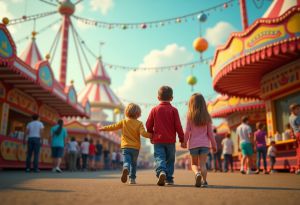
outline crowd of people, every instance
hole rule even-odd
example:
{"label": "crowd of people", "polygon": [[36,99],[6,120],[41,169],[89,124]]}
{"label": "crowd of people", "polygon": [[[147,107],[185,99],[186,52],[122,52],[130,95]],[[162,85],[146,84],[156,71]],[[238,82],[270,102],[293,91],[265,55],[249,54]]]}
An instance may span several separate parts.
{"label": "crowd of people", "polygon": [[[66,151],[68,155],[69,162],[67,166],[73,171],[77,169],[87,170],[88,169],[97,169],[103,152],[104,158],[104,168],[109,169],[111,159],[111,167],[116,170],[122,160],[123,161],[121,180],[124,184],[129,180],[129,184],[136,184],[136,179],[137,161],[141,144],[140,136],[142,136],[149,139],[154,146],[154,155],[156,166],[157,185],[161,186],[174,184],[174,175],[175,151],[176,136],[178,136],[180,144],[182,148],[188,148],[191,160],[191,168],[194,173],[196,187],[207,187],[207,169],[211,168],[210,160],[213,159],[214,163],[214,169],[226,172],[230,170],[233,171],[233,156],[234,144],[229,133],[223,140],[213,128],[211,116],[208,113],[205,100],[202,94],[198,93],[193,94],[189,99],[185,133],[183,130],[177,109],[170,104],[173,99],[173,91],[171,87],[167,86],[162,86],[158,91],[158,100],[161,102],[151,110],[146,123],[146,129],[141,121],[137,120],[141,115],[141,109],[137,104],[131,103],[125,109],[125,119],[115,124],[99,128],[100,131],[105,131],[122,130],[121,145],[123,160],[119,151],[110,154],[108,150],[102,151],[102,147],[98,140],[94,145],[94,141],[87,138],[82,143],[77,143],[74,137],[68,144]],[[249,118],[245,115],[236,130],[238,142],[238,150],[242,156],[240,170],[241,174],[258,174],[260,171],[260,161],[263,160],[263,173],[268,174],[266,157],[269,156],[271,163],[271,171],[274,172],[274,165],[276,161],[276,149],[274,140],[268,150],[266,141],[267,135],[264,124],[258,122],[254,133],[249,124]],[[60,165],[63,154],[63,149],[67,135],[62,121],[59,121],[51,130],[52,155],[54,159],[53,171],[61,172]],[[34,153],[34,170],[37,171],[39,143],[38,139],[41,135],[43,128],[42,123],[37,120],[38,116],[34,116],[33,121],[27,125],[28,142],[27,171],[30,171],[30,164],[31,154]],[[300,104],[294,104],[290,106],[291,111],[290,122],[291,132],[296,139],[299,145],[300,131]],[[257,153],[257,160],[256,168],[253,162],[254,149]],[[299,173],[300,167],[300,159],[298,159],[298,166],[297,173]],[[221,155],[224,157],[224,166],[222,166]],[[297,151],[299,157],[299,146]]]}

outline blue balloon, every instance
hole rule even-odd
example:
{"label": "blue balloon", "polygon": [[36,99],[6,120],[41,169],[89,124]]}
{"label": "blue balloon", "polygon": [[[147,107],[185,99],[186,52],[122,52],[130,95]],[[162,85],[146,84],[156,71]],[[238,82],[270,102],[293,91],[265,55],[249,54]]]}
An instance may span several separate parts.
{"label": "blue balloon", "polygon": [[200,22],[205,22],[207,19],[207,15],[204,13],[202,13],[197,16],[197,17]]}

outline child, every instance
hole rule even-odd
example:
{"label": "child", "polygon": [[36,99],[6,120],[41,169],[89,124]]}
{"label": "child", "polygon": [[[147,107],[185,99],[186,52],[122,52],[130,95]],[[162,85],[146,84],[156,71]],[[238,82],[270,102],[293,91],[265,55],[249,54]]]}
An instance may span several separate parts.
{"label": "child", "polygon": [[84,141],[81,144],[80,148],[81,148],[82,164],[82,170],[85,171],[87,170],[87,161],[89,153],[89,142],[87,136],[85,139],[84,137]]}
{"label": "child", "polygon": [[95,162],[96,148],[94,144],[94,143],[93,139],[90,139],[89,150],[89,168],[91,171],[95,169]]}
{"label": "child", "polygon": [[222,141],[223,150],[224,162],[224,172],[228,172],[228,164],[230,164],[231,170],[232,173],[234,171],[233,164],[233,158],[232,153],[233,155],[234,146],[233,142],[230,137],[230,133],[226,133],[225,137]]}
{"label": "child", "polygon": [[271,164],[271,173],[275,173],[274,166],[276,162],[276,154],[277,150],[275,146],[275,141],[271,141],[271,143],[268,149],[267,156],[268,154]]}
{"label": "child", "polygon": [[289,122],[293,130],[293,132],[297,141],[298,145],[297,151],[298,161],[297,159],[298,167],[295,173],[298,174],[300,174],[300,139],[300,104],[295,103],[290,105],[290,109],[291,113],[289,118]]}
{"label": "child", "polygon": [[287,125],[286,123],[285,130],[282,134],[282,139],[283,141],[295,138],[293,136],[293,132],[289,123]]}
{"label": "child", "polygon": [[[195,175],[195,186],[198,187],[206,187],[208,186],[207,181],[207,172],[206,165],[207,157],[210,147],[210,143],[212,146],[213,152],[216,153],[217,147],[215,139],[213,135],[212,121],[206,107],[206,103],[203,96],[198,93],[194,93],[191,97],[189,101],[187,116],[187,121],[186,130],[184,138],[184,142],[183,147],[185,147],[188,143],[188,148],[190,152],[191,157],[192,169]],[[201,181],[201,177],[203,178],[203,182]]]}
{"label": "child", "polygon": [[158,91],[158,99],[161,103],[152,109],[149,115],[146,123],[147,131],[153,134],[152,140],[151,141],[154,145],[154,156],[156,163],[156,175],[158,178],[157,185],[164,186],[165,182],[169,185],[175,184],[173,180],[175,157],[175,153],[176,133],[178,134],[181,144],[184,140],[184,135],[179,116],[177,109],[170,104],[173,99],[173,91],[171,87],[167,86],[162,86]]}
{"label": "child", "polygon": [[103,131],[110,131],[122,129],[121,144],[122,152],[124,160],[121,181],[126,184],[127,180],[128,174],[130,179],[129,184],[136,184],[136,174],[137,160],[141,143],[140,140],[140,135],[146,138],[151,138],[151,134],[146,132],[143,125],[142,121],[137,120],[141,115],[141,110],[139,106],[131,102],[125,109],[125,113],[126,119],[123,120],[115,124],[108,126],[103,127],[98,130]]}
{"label": "child", "polygon": [[267,134],[265,130],[264,129],[264,124],[260,122],[259,121],[256,125],[256,127],[257,131],[254,134],[254,142],[256,146],[257,156],[257,170],[258,174],[260,170],[260,165],[261,157],[263,158],[264,172],[264,174],[269,174],[267,170],[267,161],[266,156],[267,152],[266,139]]}

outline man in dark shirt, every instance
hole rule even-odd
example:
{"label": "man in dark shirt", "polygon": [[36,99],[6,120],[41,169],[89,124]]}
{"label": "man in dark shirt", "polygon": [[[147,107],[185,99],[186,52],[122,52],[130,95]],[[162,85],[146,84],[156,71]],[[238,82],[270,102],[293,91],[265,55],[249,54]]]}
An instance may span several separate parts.
{"label": "man in dark shirt", "polygon": [[97,169],[99,170],[101,166],[101,162],[102,152],[103,147],[99,140],[97,140],[96,143],[96,156],[95,154],[96,169]]}

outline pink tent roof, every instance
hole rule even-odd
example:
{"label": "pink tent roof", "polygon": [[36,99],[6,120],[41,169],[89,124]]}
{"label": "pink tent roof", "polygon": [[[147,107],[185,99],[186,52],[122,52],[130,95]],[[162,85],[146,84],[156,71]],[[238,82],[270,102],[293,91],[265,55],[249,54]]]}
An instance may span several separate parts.
{"label": "pink tent roof", "polygon": [[92,107],[114,108],[122,108],[123,106],[121,102],[112,90],[109,85],[110,85],[111,80],[105,69],[101,60],[101,58],[98,58],[94,68],[91,74],[86,78],[87,83],[86,87],[79,93],[78,97],[79,101],[84,102],[88,99]]}
{"label": "pink tent roof", "polygon": [[29,65],[33,68],[35,68],[35,64],[39,61],[43,60],[41,56],[40,52],[38,48],[34,36],[31,41],[24,51],[22,53],[20,57],[25,63]]}

